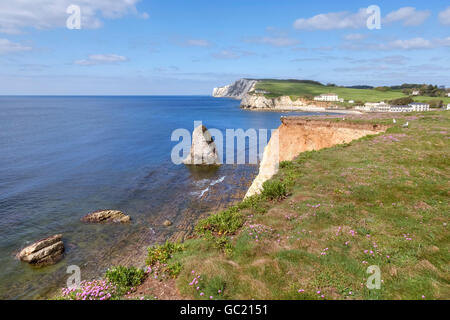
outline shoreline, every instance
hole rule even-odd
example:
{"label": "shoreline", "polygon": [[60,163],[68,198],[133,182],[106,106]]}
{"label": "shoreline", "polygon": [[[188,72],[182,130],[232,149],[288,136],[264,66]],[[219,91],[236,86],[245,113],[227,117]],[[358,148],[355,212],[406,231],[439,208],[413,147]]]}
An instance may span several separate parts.
{"label": "shoreline", "polygon": [[241,107],[241,109],[251,111],[263,112],[267,111],[272,112],[308,112],[323,113],[340,114],[344,114],[363,115],[364,113],[358,111],[352,110],[347,110],[335,109],[337,110],[324,109],[316,107],[298,107],[266,108],[245,108]]}
{"label": "shoreline", "polygon": [[[228,182],[215,184],[215,188],[210,188],[209,192],[200,198],[196,195],[192,195],[192,203],[176,216],[167,216],[167,215],[150,218],[146,224],[143,220],[134,219],[134,223],[140,224],[136,227],[140,230],[131,234],[131,238],[122,238],[119,243],[108,249],[108,253],[104,253],[100,260],[108,259],[107,263],[99,262],[103,267],[93,270],[82,270],[82,274],[88,275],[82,281],[100,280],[104,278],[104,271],[114,266],[120,266],[142,268],[146,267],[146,261],[148,254],[148,248],[168,242],[173,243],[183,243],[195,236],[195,227],[199,221],[240,203],[244,197],[248,189],[258,173],[259,172],[251,169],[255,165],[244,165],[241,169],[233,168],[233,172],[237,172],[234,177],[228,176]],[[61,280],[60,284],[48,287],[40,293],[33,295],[32,299],[53,299],[59,296],[61,289],[65,287],[63,283],[66,280]],[[166,217],[175,222],[170,227],[163,226],[163,222]],[[230,184],[234,185],[236,189],[228,193],[224,192]],[[95,260],[84,261],[85,265],[95,263]],[[150,233],[147,229],[153,230]],[[188,193],[192,192],[189,188]]]}

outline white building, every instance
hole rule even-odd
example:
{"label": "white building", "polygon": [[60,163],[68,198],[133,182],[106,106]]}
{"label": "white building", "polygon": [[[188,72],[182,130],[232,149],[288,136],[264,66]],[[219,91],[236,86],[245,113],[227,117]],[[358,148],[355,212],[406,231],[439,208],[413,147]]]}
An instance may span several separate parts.
{"label": "white building", "polygon": [[412,93],[413,96],[419,96],[420,95],[420,91],[418,90],[413,90]]}
{"label": "white building", "polygon": [[349,100],[350,105],[351,104],[354,104],[356,102],[353,100]]}
{"label": "white building", "polygon": [[390,107],[390,112],[411,112],[413,111],[413,107],[408,105],[394,105]]}
{"label": "white building", "polygon": [[447,92],[447,97],[450,97],[450,91],[448,94]]}
{"label": "white building", "polygon": [[447,110],[450,110],[450,104],[447,105]]}
{"label": "white building", "polygon": [[413,111],[418,112],[429,111],[430,109],[430,105],[425,103],[412,103],[408,105],[413,108]]}
{"label": "white building", "polygon": [[377,103],[367,103],[364,105],[364,109],[369,112],[390,112],[390,105],[389,105],[384,102],[379,102]]}
{"label": "white building", "polygon": [[339,99],[338,95],[333,93],[330,93],[326,94],[322,94],[319,96],[314,97],[314,100],[317,101],[335,102],[344,102],[344,99]]}

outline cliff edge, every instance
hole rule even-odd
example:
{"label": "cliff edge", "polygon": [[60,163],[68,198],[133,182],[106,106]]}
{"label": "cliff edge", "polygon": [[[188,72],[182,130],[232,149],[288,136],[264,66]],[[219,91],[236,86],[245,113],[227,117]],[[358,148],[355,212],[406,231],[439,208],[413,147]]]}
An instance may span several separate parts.
{"label": "cliff edge", "polygon": [[264,151],[263,158],[261,162],[258,176],[254,180],[245,197],[245,199],[261,192],[263,187],[263,183],[273,177],[278,171],[280,162],[285,161],[291,161],[297,157],[300,153],[307,151],[318,150],[331,147],[335,145],[344,144],[368,135],[373,135],[387,130],[387,126],[376,125],[372,124],[362,124],[347,122],[335,122],[320,120],[310,120],[299,117],[283,117],[281,120],[282,124],[273,134],[269,142]]}
{"label": "cliff edge", "polygon": [[255,80],[245,79],[241,79],[232,84],[222,87],[214,88],[213,93],[213,97],[218,97],[231,98],[241,100],[248,92],[253,90],[255,85],[259,81]]}

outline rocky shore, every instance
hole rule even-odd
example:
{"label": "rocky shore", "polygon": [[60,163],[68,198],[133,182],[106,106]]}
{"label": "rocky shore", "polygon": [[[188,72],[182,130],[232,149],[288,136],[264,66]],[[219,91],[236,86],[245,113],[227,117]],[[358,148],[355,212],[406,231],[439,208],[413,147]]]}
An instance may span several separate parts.
{"label": "rocky shore", "polygon": [[295,111],[302,112],[338,113],[347,114],[361,114],[361,112],[343,109],[335,109],[331,108],[332,105],[328,102],[309,101],[301,98],[293,100],[288,96],[282,96],[274,98],[267,98],[264,94],[247,93],[243,98],[241,102],[241,108],[256,111],[266,111],[289,112]]}

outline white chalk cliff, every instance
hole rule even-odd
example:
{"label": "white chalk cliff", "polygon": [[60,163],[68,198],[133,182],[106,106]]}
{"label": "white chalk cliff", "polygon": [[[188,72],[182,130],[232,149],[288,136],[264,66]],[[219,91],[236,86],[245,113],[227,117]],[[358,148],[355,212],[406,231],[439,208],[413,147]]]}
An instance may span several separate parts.
{"label": "white chalk cliff", "polygon": [[282,117],[282,124],[272,136],[264,151],[263,158],[261,162],[258,176],[254,180],[245,197],[249,197],[261,193],[264,182],[272,178],[278,171],[280,162],[285,161],[291,161],[297,157],[300,153],[307,151],[318,150],[340,144],[348,143],[356,139],[369,135],[377,134],[386,130],[386,126],[367,124],[362,124],[343,122],[335,122],[319,120],[310,120],[299,117]]}
{"label": "white chalk cliff", "polygon": [[255,85],[258,81],[257,80],[241,79],[232,84],[222,87],[214,88],[213,93],[213,97],[218,97],[231,98],[235,99],[240,100],[249,92],[253,90]]}

